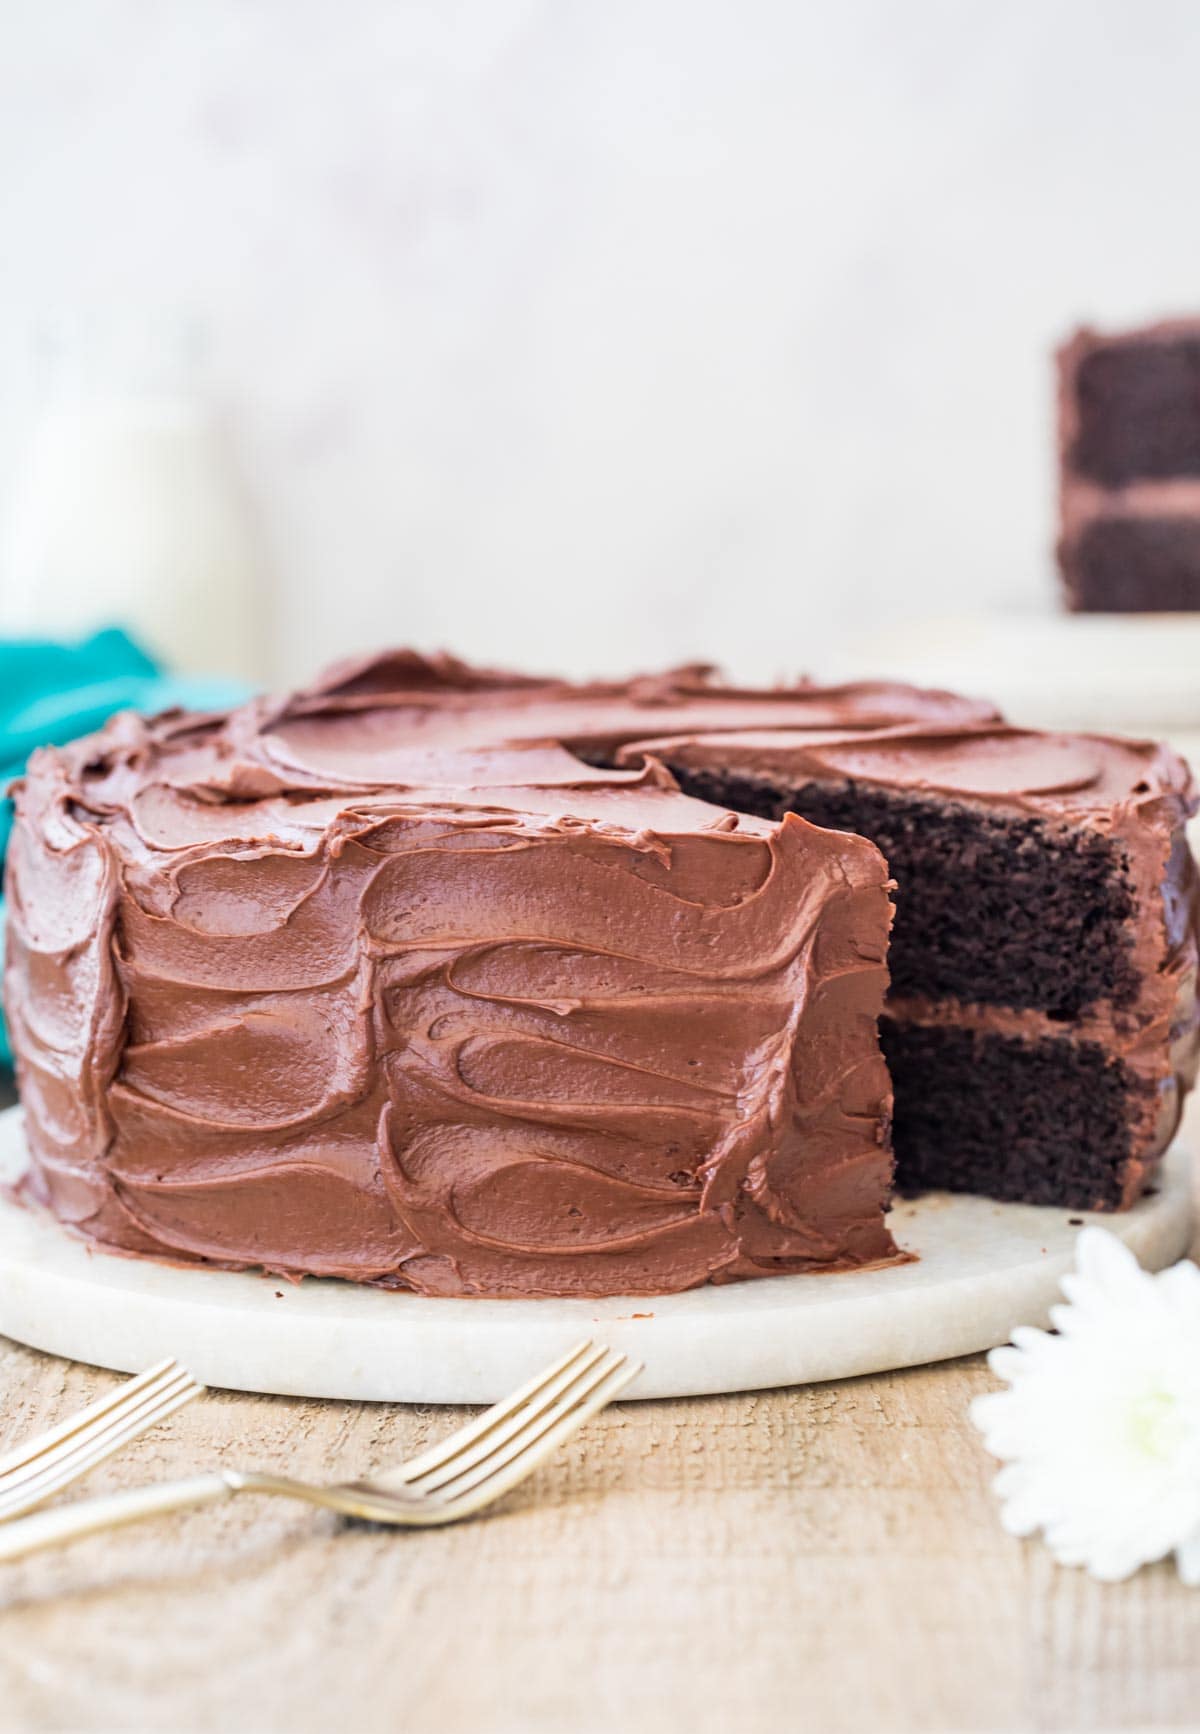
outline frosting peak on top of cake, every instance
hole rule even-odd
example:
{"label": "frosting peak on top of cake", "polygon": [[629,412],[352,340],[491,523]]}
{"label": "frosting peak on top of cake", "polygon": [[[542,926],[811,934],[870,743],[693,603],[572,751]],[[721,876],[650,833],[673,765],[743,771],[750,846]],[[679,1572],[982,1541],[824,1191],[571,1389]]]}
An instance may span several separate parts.
{"label": "frosting peak on top of cake", "polygon": [[914,720],[936,725],[997,718],[994,706],[948,693],[889,682],[867,681],[825,686],[808,681],[761,691],[723,685],[711,665],[693,664],[624,681],[576,683],[471,668],[453,658],[399,651],[336,666],[315,684],[257,713],[254,725],[281,760],[304,762],[315,748],[311,719],[319,719],[319,740],[340,739],[347,753],[363,748],[384,760],[389,746],[424,745],[458,749],[548,740],[598,755],[648,733],[765,728],[876,728]]}
{"label": "frosting peak on top of cake", "polygon": [[723,683],[716,665],[696,662],[617,680],[573,681],[473,666],[443,652],[430,655],[401,647],[339,662],[324,671],[314,682],[288,696],[278,708],[286,714],[299,714],[310,706],[326,711],[334,707],[367,708],[379,703],[459,706],[466,709],[489,693],[510,706],[559,698],[579,706],[620,699],[633,706],[671,705],[706,698],[735,712],[746,706],[755,713],[789,704],[809,715],[824,710],[842,721],[873,718],[876,727],[888,720],[995,718],[995,706],[938,689],[921,689],[897,682],[868,680],[824,685],[806,677],[774,688],[741,688]]}
{"label": "frosting peak on top of cake", "polygon": [[309,763],[277,753],[274,736],[251,737],[244,731],[245,715],[234,713],[225,729],[206,721],[189,728],[170,718],[147,721],[130,715],[115,719],[102,732],[55,755],[62,767],[62,795],[80,815],[106,827],[127,824],[146,846],[166,851],[216,845],[264,843],[306,847],[341,816],[358,821],[425,812],[534,815],[547,822],[589,822],[631,832],[654,829],[681,834],[720,828],[763,834],[770,828],[760,821],[721,812],[680,792],[671,776],[651,758],[627,768],[595,768],[556,744],[538,742],[495,748],[455,749],[390,744],[383,764],[364,745],[355,756],[345,738],[331,755],[312,754]]}
{"label": "frosting peak on top of cake", "polygon": [[398,650],[338,665],[318,681],[283,699],[259,698],[224,716],[165,715],[148,722],[126,714],[65,754],[80,802],[99,814],[192,809],[198,835],[211,842],[221,828],[213,804],[230,807],[231,835],[245,836],[253,804],[285,802],[287,830],[309,821],[322,826],[329,817],[322,799],[445,801],[454,789],[467,805],[521,805],[533,789],[556,790],[560,809],[638,827],[659,820],[686,829],[713,824],[713,810],[678,793],[670,776],[654,765],[611,767],[622,746],[648,733],[836,729],[850,734],[908,723],[939,727],[982,722],[996,714],[988,704],[883,681],[824,687],[809,682],[757,693],[720,685],[711,667],[691,665],[625,682],[574,684],[469,667],[453,658]]}

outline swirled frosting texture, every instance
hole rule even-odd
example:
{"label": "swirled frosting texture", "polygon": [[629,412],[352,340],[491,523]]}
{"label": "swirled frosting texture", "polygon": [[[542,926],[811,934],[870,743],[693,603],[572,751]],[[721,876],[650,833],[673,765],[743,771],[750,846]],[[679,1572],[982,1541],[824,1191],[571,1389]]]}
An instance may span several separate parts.
{"label": "swirled frosting texture", "polygon": [[33,1157],[30,1190],[80,1232],[128,1253],[354,1279],[441,1295],[642,1294],[786,1270],[837,1269],[899,1256],[887,1232],[889,1082],[876,1040],[890,911],[886,865],[872,844],[788,817],[779,824],[730,814],[682,795],[653,759],[626,770],[591,768],[557,741],[598,757],[683,716],[723,727],[889,726],[904,716],[960,723],[981,712],[963,701],[881,685],[750,695],[723,692],[695,669],[621,688],[526,682],[400,653],[346,668],[282,705],[263,700],[225,717],[120,718],[89,740],[37,755],[17,795],[6,994]]}

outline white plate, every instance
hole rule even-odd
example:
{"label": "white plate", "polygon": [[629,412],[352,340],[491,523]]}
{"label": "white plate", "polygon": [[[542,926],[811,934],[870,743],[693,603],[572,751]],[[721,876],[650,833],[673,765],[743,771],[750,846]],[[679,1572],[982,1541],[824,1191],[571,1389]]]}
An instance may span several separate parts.
{"label": "white plate", "polygon": [[[263,1275],[176,1268],[105,1254],[68,1235],[53,1218],[0,1197],[0,1333],[40,1350],[129,1373],[172,1353],[211,1386],[298,1396],[429,1403],[493,1402],[576,1341],[589,1335],[629,1352],[646,1364],[628,1397],[649,1398],[758,1389],[855,1375],[962,1355],[1002,1343],[1017,1323],[1044,1323],[1062,1274],[1071,1267],[1078,1221],[1098,1221],[1119,1235],[1148,1267],[1160,1268],[1182,1256],[1190,1239],[1190,1163],[1181,1149],[1169,1156],[1155,1194],[1120,1216],[1072,1217],[1070,1212],[939,1194],[899,1205],[890,1219],[899,1242],[920,1255],[919,1263],[852,1274],[777,1277],[661,1297],[517,1301],[431,1299],[312,1278],[297,1286]],[[12,1181],[27,1161],[19,1108],[0,1114],[0,1175]]]}

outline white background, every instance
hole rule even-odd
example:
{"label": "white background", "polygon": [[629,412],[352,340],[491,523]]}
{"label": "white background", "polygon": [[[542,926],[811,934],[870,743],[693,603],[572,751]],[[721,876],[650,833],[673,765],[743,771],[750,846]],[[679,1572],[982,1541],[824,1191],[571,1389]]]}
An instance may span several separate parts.
{"label": "white background", "polygon": [[301,675],[336,651],[396,640],[581,672],[708,655],[750,674],[815,667],[862,624],[960,610],[1054,607],[1051,345],[1081,318],[1111,324],[1200,307],[1200,7],[1191,0],[822,0],[427,0],[6,0],[0,69],[0,507],[29,423],[19,379],[29,328],[49,308],[196,313],[209,331],[212,374],[262,526],[276,586],[272,676]]}

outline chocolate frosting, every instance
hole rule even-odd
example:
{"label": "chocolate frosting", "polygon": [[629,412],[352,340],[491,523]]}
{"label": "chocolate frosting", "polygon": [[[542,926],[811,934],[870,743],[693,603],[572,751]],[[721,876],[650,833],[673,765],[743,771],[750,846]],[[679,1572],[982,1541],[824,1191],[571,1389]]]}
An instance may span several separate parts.
{"label": "chocolate frosting", "polygon": [[1174,825],[1196,808],[1196,793],[1189,768],[1172,750],[1159,742],[1029,730],[990,720],[929,728],[923,721],[880,728],[858,728],[707,730],[648,737],[618,749],[616,763],[633,765],[648,754],[682,766],[717,768],[769,780],[786,780],[793,789],[806,781],[850,781],[936,794],[1050,820],[1095,821],[1102,815],[1165,817]]}
{"label": "chocolate frosting", "polygon": [[902,717],[962,722],[987,708],[879,683],[743,695],[696,668],[622,686],[537,682],[398,653],[347,666],[284,703],[262,700],[224,717],[117,718],[96,737],[36,756],[16,796],[6,993],[33,1158],[29,1190],[81,1233],[131,1254],[346,1277],[435,1294],[540,1295],[657,1292],[782,1270],[837,1269],[898,1257],[882,1218],[890,1185],[889,1084],[876,1039],[890,910],[886,864],[871,843],[807,825],[742,818],[684,796],[652,757],[620,770],[582,763],[660,724],[879,727]]}

